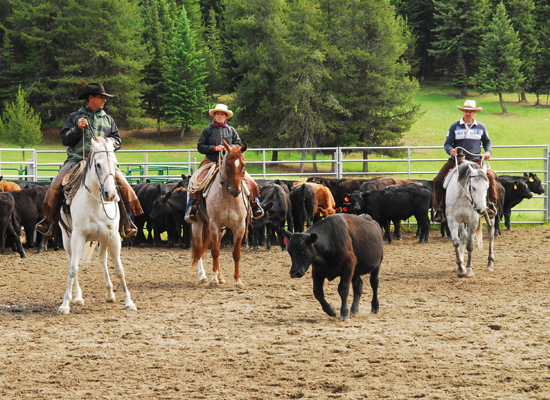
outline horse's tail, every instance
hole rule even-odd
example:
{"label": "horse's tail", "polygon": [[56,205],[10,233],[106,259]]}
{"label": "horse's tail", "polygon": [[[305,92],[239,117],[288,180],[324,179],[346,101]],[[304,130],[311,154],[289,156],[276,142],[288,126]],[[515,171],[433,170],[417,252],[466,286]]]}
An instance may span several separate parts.
{"label": "horse's tail", "polygon": [[478,226],[476,232],[476,238],[477,244],[480,249],[483,249],[483,234],[482,230],[483,224],[483,218],[481,217],[480,216]]}
{"label": "horse's tail", "polygon": [[83,249],[82,256],[80,262],[81,265],[90,263],[94,250],[98,248],[99,246],[99,242],[95,241],[93,242],[86,242]]}

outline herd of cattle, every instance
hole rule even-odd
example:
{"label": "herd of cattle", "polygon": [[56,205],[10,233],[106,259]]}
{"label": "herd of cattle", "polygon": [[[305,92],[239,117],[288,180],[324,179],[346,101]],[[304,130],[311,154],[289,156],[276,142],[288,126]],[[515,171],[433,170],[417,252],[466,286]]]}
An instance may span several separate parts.
{"label": "herd of cattle", "polygon": [[[256,249],[265,242],[266,250],[271,250],[272,243],[279,243],[282,249],[286,249],[283,232],[285,227],[292,232],[301,232],[326,216],[337,213],[368,214],[384,229],[384,239],[391,243],[392,239],[401,239],[400,222],[414,216],[418,224],[417,236],[420,242],[427,243],[429,238],[431,205],[433,189],[432,182],[423,180],[405,180],[384,177],[368,179],[340,179],[310,178],[306,181],[258,180],[265,215],[260,220],[252,220],[249,226],[248,243]],[[134,189],[145,213],[134,220],[139,232],[131,241],[135,244],[147,242],[157,245],[161,242],[161,234],[166,232],[169,246],[179,244],[187,249],[190,245],[190,227],[183,219],[187,200],[188,177],[182,175],[182,179],[165,183],[146,181],[135,185]],[[47,190],[48,182],[4,181],[0,178],[0,248],[4,248],[5,243],[10,243],[13,249],[25,258],[24,248],[37,248],[39,253],[46,249],[47,243],[35,229],[35,225],[43,218],[43,203]],[[544,194],[544,188],[539,178],[534,173],[526,173],[522,176],[499,176],[497,180],[499,189],[499,199],[498,222],[504,217],[506,228],[511,229],[510,217],[512,208],[523,200],[532,198],[533,193]],[[56,250],[61,247],[61,234],[58,229],[54,236],[53,245]],[[27,241],[22,247],[20,237],[22,227]],[[390,220],[394,225],[394,235],[390,234]],[[496,235],[500,235],[499,224],[495,224]],[[442,234],[446,233],[443,225]],[[148,232],[147,238],[143,230]]]}

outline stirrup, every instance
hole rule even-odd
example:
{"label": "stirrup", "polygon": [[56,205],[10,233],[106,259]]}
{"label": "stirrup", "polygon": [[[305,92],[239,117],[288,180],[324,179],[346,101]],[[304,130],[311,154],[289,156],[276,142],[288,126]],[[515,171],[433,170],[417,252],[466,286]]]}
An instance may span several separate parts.
{"label": "stirrup", "polygon": [[252,210],[253,218],[256,219],[262,218],[264,215],[264,211],[260,205],[256,202],[252,202]]}
{"label": "stirrup", "polygon": [[138,230],[134,223],[133,223],[131,219],[128,219],[129,225],[126,226],[122,223],[119,231],[120,235],[123,239],[134,236],[137,234]]}
{"label": "stirrup", "polygon": [[197,214],[198,209],[196,205],[194,205],[189,208],[189,212],[185,215],[184,219],[189,225],[198,221]]}
{"label": "stirrup", "polygon": [[445,214],[442,209],[438,209],[436,210],[436,214],[434,217],[433,222],[441,224],[442,223],[446,220]]}
{"label": "stirrup", "polygon": [[54,222],[47,221],[47,219],[45,218],[38,223],[37,223],[35,227],[37,231],[41,233],[46,239],[50,239],[53,235],[54,226]]}
{"label": "stirrup", "polygon": [[487,208],[487,213],[488,217],[492,219],[493,218],[495,217],[497,213],[496,208],[497,207],[493,204],[495,203],[489,203],[489,204]]}

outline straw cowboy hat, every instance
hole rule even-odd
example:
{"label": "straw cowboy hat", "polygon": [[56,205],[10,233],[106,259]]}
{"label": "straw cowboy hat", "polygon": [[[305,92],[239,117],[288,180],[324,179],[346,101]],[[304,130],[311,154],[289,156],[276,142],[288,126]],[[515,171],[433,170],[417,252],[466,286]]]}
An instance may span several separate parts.
{"label": "straw cowboy hat", "polygon": [[230,110],[228,108],[225,104],[216,104],[214,108],[209,110],[209,113],[211,117],[214,117],[215,112],[217,111],[226,113],[227,114],[229,120],[233,115],[233,112]]}
{"label": "straw cowboy hat", "polygon": [[88,83],[84,89],[84,92],[77,98],[80,100],[88,99],[89,95],[103,95],[107,97],[114,97],[113,95],[109,94],[106,93],[102,84],[100,83]]}
{"label": "straw cowboy hat", "polygon": [[480,112],[482,111],[482,107],[476,107],[476,101],[472,100],[466,100],[463,107],[457,105],[457,108],[462,111],[469,111]]}

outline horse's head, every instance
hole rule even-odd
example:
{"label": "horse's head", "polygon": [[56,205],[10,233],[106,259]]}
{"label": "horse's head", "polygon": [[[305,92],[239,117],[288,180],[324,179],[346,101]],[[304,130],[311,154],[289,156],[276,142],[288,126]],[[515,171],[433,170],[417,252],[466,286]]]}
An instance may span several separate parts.
{"label": "horse's head", "polygon": [[472,162],[468,162],[459,167],[459,173],[458,182],[462,187],[465,193],[466,198],[468,199],[477,213],[481,214],[485,214],[487,193],[489,186],[489,181],[485,172],[480,166]]}
{"label": "horse's head", "polygon": [[243,153],[247,150],[247,142],[242,146],[229,146],[226,141],[222,139],[222,141],[227,153],[223,159],[220,172],[221,178],[228,187],[230,194],[234,197],[238,197],[241,192],[241,184],[245,171],[245,164],[246,166],[245,158]]}
{"label": "horse's head", "polygon": [[101,197],[104,201],[118,201],[118,196],[116,188],[115,174],[117,166],[117,161],[115,156],[113,143],[109,140],[101,141],[92,140],[90,156],[88,158],[85,172],[89,180],[87,184],[91,185],[90,181],[97,181],[97,186],[99,189]]}

